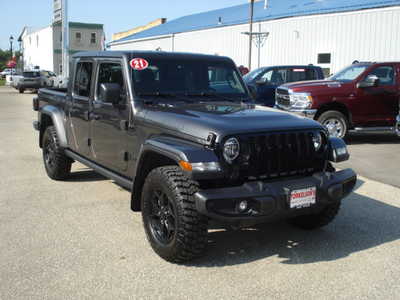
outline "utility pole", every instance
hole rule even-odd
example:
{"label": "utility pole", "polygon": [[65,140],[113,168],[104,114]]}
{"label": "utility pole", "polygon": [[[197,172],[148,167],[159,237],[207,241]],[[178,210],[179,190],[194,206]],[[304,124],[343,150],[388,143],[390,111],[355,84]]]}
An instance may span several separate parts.
{"label": "utility pole", "polygon": [[69,75],[69,33],[68,12],[68,0],[62,0],[62,76],[65,82]]}
{"label": "utility pole", "polygon": [[251,70],[252,54],[252,46],[253,28],[253,24],[254,6],[254,0],[250,0],[250,16],[249,33],[249,47],[248,66],[249,70]]}

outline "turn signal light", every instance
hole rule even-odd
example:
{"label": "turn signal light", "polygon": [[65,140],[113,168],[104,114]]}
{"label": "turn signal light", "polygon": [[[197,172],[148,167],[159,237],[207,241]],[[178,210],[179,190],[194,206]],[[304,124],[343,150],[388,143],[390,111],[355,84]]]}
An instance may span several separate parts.
{"label": "turn signal light", "polygon": [[191,164],[188,162],[182,160],[178,162],[180,163],[179,164],[183,170],[188,171],[192,171],[192,169],[193,169]]}

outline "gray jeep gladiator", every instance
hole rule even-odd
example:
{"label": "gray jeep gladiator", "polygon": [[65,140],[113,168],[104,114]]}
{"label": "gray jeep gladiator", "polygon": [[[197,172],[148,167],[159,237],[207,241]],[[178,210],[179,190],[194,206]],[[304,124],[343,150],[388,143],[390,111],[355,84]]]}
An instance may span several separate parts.
{"label": "gray jeep gladiator", "polygon": [[223,225],[237,228],[282,219],[304,229],[313,229],[326,225],[333,220],[339,209],[342,199],[352,191],[356,182],[356,174],[350,169],[336,171],[332,165],[350,158],[345,144],[340,138],[330,138],[326,130],[318,122],[268,108],[258,110],[233,61],[224,57],[178,53],[122,51],[76,53],[72,59],[68,90],[41,89],[33,101],[34,110],[38,112],[38,119],[33,125],[39,132],[39,145],[42,149],[45,169],[49,177],[56,180],[68,179],[73,161],[77,161],[110,178],[131,191],[131,210],[141,211],[146,235],[154,251],[167,261],[182,263],[201,255],[206,250],[208,222],[214,220]]}

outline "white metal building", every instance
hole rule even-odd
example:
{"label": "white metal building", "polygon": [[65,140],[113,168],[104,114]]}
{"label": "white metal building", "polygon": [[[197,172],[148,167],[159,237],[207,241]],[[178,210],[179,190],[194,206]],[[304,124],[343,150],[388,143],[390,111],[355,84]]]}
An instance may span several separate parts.
{"label": "white metal building", "polygon": [[[32,69],[36,67],[43,70],[48,70],[60,74],[62,65],[61,60],[61,23],[57,23],[40,29],[35,29],[25,26],[19,38],[22,47],[24,69]],[[102,24],[69,22],[69,36],[70,46],[69,53],[73,54],[80,51],[99,51],[104,49],[104,33]]]}
{"label": "white metal building", "polygon": [[[252,68],[259,66],[290,64],[313,64],[322,66],[327,73],[333,73],[354,61],[377,61],[400,60],[400,0],[270,0],[267,9],[264,8],[264,1],[255,3],[253,32],[268,33],[266,40],[262,38],[260,47],[253,45],[252,60]],[[111,50],[149,50],[180,51],[230,56],[238,65],[247,65],[248,57],[248,36],[242,33],[249,31],[249,3],[228,8],[183,17],[113,42],[108,45]]]}

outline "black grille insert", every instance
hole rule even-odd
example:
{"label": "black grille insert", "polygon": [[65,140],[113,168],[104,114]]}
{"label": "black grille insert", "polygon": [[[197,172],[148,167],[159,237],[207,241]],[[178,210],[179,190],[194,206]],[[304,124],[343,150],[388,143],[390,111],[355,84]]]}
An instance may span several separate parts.
{"label": "black grille insert", "polygon": [[261,179],[308,174],[324,170],[326,158],[326,138],[323,138],[324,144],[319,151],[316,151],[313,144],[313,131],[299,132],[276,133],[240,136],[241,154],[236,163],[239,165],[240,178],[255,179]]}

